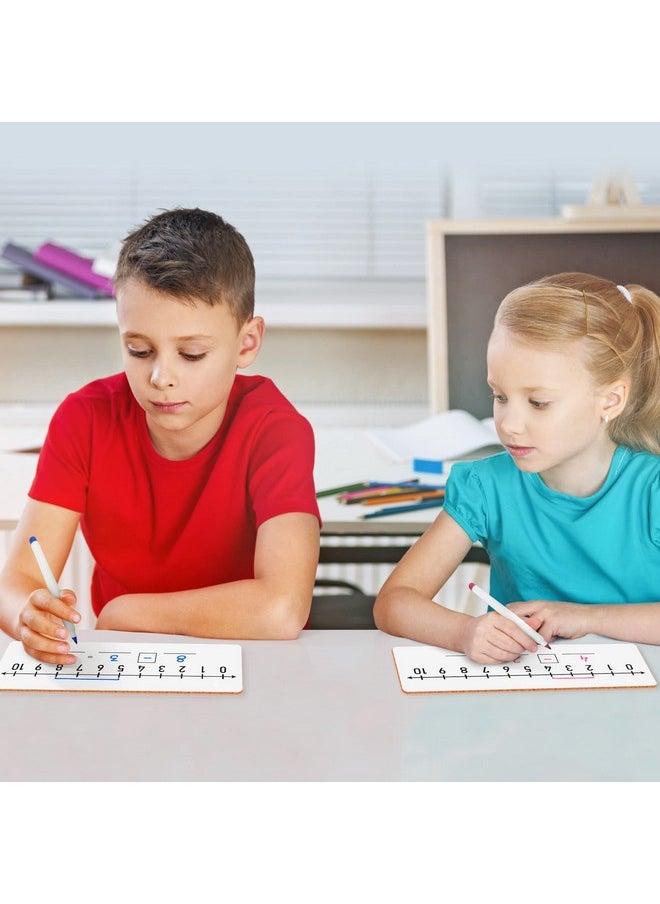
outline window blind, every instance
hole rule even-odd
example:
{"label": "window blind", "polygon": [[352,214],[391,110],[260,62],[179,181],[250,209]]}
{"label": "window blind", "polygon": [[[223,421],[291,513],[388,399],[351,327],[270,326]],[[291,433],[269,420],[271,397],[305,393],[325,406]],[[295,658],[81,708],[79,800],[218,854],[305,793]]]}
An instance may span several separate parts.
{"label": "window blind", "polygon": [[[485,171],[468,174],[462,173],[452,180],[453,194],[453,216],[460,218],[499,217],[561,217],[561,206],[586,204],[597,174],[592,171],[566,171],[561,173],[545,170],[524,170],[520,171]],[[642,203],[657,205],[660,201],[660,175],[635,175],[633,179]]]}
{"label": "window blind", "polygon": [[[468,173],[449,173],[440,167],[405,170],[326,168],[315,172],[260,172],[207,166],[193,167],[151,166],[144,164],[107,166],[13,166],[0,172],[0,242],[10,241],[34,249],[46,241],[57,242],[88,256],[115,255],[123,236],[156,212],[175,206],[197,206],[215,211],[243,232],[254,254],[259,280],[311,280],[331,285],[337,281],[419,281],[425,278],[425,220],[446,217],[560,216],[563,204],[585,204],[594,180],[593,172],[561,172],[516,168]],[[643,202],[660,204],[660,176],[633,176]],[[12,266],[0,258],[0,269],[7,271]]]}
{"label": "window blind", "polygon": [[0,240],[16,242],[33,250],[45,241],[54,241],[91,257],[115,252],[124,235],[156,212],[176,206],[196,206],[216,211],[244,234],[253,252],[259,278],[271,279],[363,280],[389,278],[421,279],[425,269],[425,220],[445,216],[445,176],[440,169],[413,173],[349,171],[272,174],[204,168],[128,166],[98,167],[11,168],[0,173]]}

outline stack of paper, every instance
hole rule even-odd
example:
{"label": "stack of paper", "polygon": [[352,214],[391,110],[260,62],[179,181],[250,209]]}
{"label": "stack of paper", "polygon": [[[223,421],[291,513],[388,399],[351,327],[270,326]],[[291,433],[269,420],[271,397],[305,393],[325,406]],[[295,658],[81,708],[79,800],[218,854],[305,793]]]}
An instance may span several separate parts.
{"label": "stack of paper", "polygon": [[468,457],[479,457],[485,454],[501,451],[502,447],[497,436],[492,418],[480,420],[463,410],[450,410],[403,427],[371,429],[366,431],[370,439],[385,452],[395,462],[409,462],[419,459],[431,461],[443,461]]}

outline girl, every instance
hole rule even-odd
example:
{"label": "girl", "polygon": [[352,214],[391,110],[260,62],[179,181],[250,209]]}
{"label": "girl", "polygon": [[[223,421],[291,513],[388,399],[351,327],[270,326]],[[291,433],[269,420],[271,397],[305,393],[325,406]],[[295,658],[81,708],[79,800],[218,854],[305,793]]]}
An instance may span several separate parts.
{"label": "girl", "polygon": [[483,460],[454,464],[449,477],[444,508],[435,522],[407,553],[382,587],[373,608],[377,626],[386,632],[461,652],[480,663],[506,662],[538,647],[518,626],[494,611],[475,617],[447,609],[432,600],[477,540],[487,549],[491,562],[491,594],[526,620],[548,643],[557,637],[576,638],[592,633],[627,641],[660,644],[660,298],[640,285],[618,286],[608,280],[581,273],[562,273],[514,290],[501,302],[487,349],[488,382],[493,392],[494,420],[504,452]]}

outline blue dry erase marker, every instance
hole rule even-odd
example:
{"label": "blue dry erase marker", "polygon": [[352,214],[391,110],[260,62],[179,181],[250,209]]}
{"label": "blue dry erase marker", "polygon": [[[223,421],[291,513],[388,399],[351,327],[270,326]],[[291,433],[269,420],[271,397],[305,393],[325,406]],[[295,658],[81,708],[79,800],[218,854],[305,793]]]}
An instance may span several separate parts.
{"label": "blue dry erase marker", "polygon": [[[38,565],[47,587],[52,596],[57,598],[61,598],[61,590],[55,578],[42,549],[36,537],[32,536],[29,540],[32,551],[37,561]],[[78,643],[75,625],[73,623],[63,620],[65,626],[74,642]]]}

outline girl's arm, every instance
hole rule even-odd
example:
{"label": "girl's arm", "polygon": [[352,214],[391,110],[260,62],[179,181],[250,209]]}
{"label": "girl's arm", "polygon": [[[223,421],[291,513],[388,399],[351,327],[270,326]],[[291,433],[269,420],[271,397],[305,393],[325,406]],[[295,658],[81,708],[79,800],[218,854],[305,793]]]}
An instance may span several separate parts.
{"label": "girl's arm", "polygon": [[[406,553],[386,581],[377,597],[374,607],[374,617],[378,628],[391,634],[465,653],[477,662],[511,661],[525,650],[535,651],[538,646],[509,620],[494,612],[477,617],[454,611],[434,602],[433,598],[461,563],[473,543],[468,535],[444,510],[427,531]],[[536,628],[536,621],[530,618],[530,625]]]}
{"label": "girl's arm", "polygon": [[622,641],[655,644],[660,644],[660,602],[613,604],[578,604],[570,602],[560,602],[536,600],[511,604],[510,608],[519,615],[536,617],[540,622],[540,631],[549,643],[556,638],[578,638],[591,633]]}
{"label": "girl's arm", "polygon": [[374,618],[377,626],[387,633],[460,651],[465,623],[469,616],[452,611],[434,602],[432,598],[454,572],[471,546],[471,540],[453,519],[443,511],[425,532],[404,555],[385,582],[376,599],[374,607]]}
{"label": "girl's arm", "polygon": [[96,627],[102,629],[187,635],[214,638],[249,639],[292,639],[298,636],[309,616],[319,553],[319,524],[315,516],[305,513],[287,513],[268,520],[258,528],[255,555],[255,578],[180,592],[126,594],[111,600],[100,613]]}
{"label": "girl's arm", "polygon": [[75,608],[76,598],[72,590],[63,591],[64,599],[60,600],[49,594],[30,546],[29,538],[36,535],[55,576],[58,580],[68,558],[80,518],[79,513],[57,506],[28,499],[12,539],[8,555],[0,575],[0,628],[11,637],[22,641],[27,653],[40,660],[51,663],[70,663],[76,660],[69,652],[69,635],[61,620],[80,622],[80,616]]}

